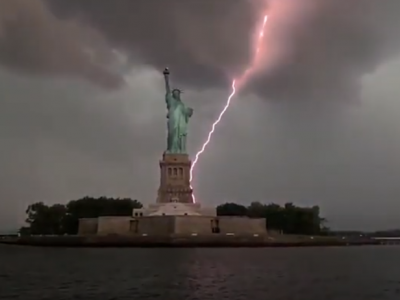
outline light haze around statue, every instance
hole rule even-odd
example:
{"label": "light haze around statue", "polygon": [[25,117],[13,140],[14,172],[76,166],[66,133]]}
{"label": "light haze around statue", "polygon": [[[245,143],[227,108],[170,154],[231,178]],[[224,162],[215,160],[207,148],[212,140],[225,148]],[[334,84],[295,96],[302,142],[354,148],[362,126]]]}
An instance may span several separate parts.
{"label": "light haze around statue", "polygon": [[193,113],[193,109],[185,105],[181,99],[181,90],[177,89],[171,90],[170,86],[169,77],[170,73],[168,68],[165,68],[164,72],[163,72],[165,80],[166,88],[166,92],[165,99],[167,107],[167,132],[168,130],[167,139],[167,148],[165,153],[170,154],[187,154],[187,150],[186,146],[189,120]]}

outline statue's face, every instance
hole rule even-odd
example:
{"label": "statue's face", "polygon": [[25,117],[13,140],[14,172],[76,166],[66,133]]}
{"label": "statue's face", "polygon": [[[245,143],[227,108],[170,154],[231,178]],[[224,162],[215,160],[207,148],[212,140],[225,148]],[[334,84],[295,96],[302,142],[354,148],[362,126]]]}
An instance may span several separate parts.
{"label": "statue's face", "polygon": [[174,90],[172,94],[175,99],[180,100],[180,96],[181,92],[178,90]]}

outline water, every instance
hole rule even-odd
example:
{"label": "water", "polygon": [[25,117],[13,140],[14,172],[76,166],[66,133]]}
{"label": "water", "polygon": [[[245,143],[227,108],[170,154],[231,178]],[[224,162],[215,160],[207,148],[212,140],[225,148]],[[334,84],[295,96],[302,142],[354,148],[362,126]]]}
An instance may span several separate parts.
{"label": "water", "polygon": [[179,300],[204,299],[289,300],[393,300],[400,298],[400,247],[394,246],[360,247],[264,249],[80,249],[35,248],[12,246],[0,246],[0,299],[46,300],[83,299],[87,300],[128,299],[152,299]]}

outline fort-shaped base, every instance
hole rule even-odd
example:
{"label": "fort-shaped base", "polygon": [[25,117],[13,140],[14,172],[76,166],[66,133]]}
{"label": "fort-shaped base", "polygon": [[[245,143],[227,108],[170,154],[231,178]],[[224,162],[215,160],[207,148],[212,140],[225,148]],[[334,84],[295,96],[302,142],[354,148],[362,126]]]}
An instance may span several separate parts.
{"label": "fort-shaped base", "polygon": [[195,203],[178,203],[180,202],[175,203],[159,203],[150,205],[146,208],[134,209],[133,212],[133,217],[154,216],[185,216],[183,215],[190,216],[208,216],[212,217],[217,215],[215,207],[203,207],[199,204]]}

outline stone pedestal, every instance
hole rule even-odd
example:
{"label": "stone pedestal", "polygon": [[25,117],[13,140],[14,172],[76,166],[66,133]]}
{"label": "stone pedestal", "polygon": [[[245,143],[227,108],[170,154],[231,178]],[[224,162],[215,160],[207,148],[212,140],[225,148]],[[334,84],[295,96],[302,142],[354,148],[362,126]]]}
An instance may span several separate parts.
{"label": "stone pedestal", "polygon": [[162,160],[160,162],[160,185],[158,191],[157,203],[169,203],[173,202],[184,203],[193,203],[192,191],[193,191],[190,185],[190,174],[191,162],[187,154],[170,154],[164,153]]}
{"label": "stone pedestal", "polygon": [[150,204],[147,208],[133,209],[133,217],[145,217],[168,216],[203,216],[216,217],[216,207],[203,207],[198,203],[193,203],[193,191],[190,185],[190,174],[191,162],[187,154],[170,154],[164,153],[161,161],[160,162],[160,184],[156,203]]}

